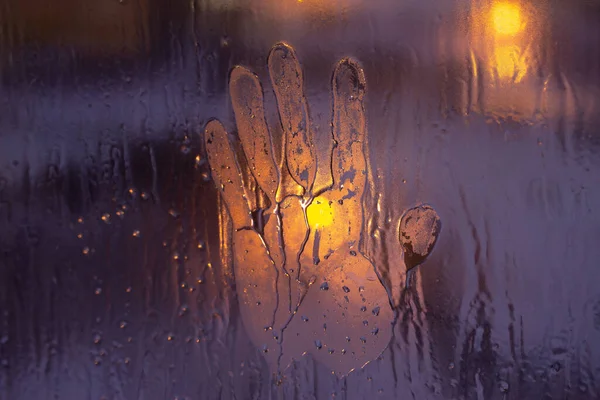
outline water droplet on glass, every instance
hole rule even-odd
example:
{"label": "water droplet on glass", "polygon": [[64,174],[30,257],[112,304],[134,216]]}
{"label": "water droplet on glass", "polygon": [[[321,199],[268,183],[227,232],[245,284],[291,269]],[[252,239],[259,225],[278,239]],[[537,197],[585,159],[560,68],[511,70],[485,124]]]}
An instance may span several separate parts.
{"label": "water droplet on glass", "polygon": [[98,344],[102,342],[101,341],[102,339],[100,334],[95,334],[93,337],[93,342],[94,344]]}
{"label": "water droplet on glass", "polygon": [[350,290],[347,286],[343,286],[342,288],[345,293],[349,293],[350,291]]}
{"label": "water droplet on glass", "polygon": [[200,240],[197,245],[197,248],[201,250],[204,250],[205,248],[205,242],[202,240]]}
{"label": "water droplet on glass", "polygon": [[101,216],[102,221],[106,223],[106,224],[110,224],[111,220],[110,222],[110,214],[106,213]]}
{"label": "water droplet on glass", "polygon": [[362,312],[366,312],[367,309],[366,306],[362,305],[364,306],[361,306],[360,311]]}
{"label": "water droplet on glass", "polygon": [[177,210],[173,209],[169,209],[169,211],[168,211],[171,216],[171,217],[176,218],[178,218],[180,214],[179,213]]}
{"label": "water droplet on glass", "polygon": [[509,390],[509,384],[505,381],[500,381],[499,384],[499,388],[502,393],[507,393]]}
{"label": "water droplet on glass", "polygon": [[326,291],[330,288],[329,287],[327,282],[323,282],[320,286],[320,290]]}
{"label": "water droplet on glass", "polygon": [[361,343],[365,344],[366,342],[366,338],[364,337],[360,337],[360,339]]}
{"label": "water droplet on glass", "polygon": [[380,307],[378,306],[376,307],[372,310],[372,312],[374,316],[378,316],[380,312]]}
{"label": "water droplet on glass", "polygon": [[231,43],[231,39],[227,36],[222,36],[220,40],[220,43],[221,47],[229,47]]}
{"label": "water droplet on glass", "polygon": [[320,340],[316,340],[315,343],[316,348],[320,350],[322,348],[322,344]]}
{"label": "water droplet on glass", "polygon": [[133,231],[132,236],[138,238],[136,237],[140,237],[140,231],[136,229],[136,230]]}
{"label": "water droplet on glass", "polygon": [[123,321],[120,322],[119,326],[122,330],[123,329],[127,326],[127,322],[123,320]]}
{"label": "water droplet on glass", "polygon": [[186,305],[182,305],[184,306],[181,306],[178,314],[180,318],[181,317],[184,316],[187,311],[188,311],[188,306]]}

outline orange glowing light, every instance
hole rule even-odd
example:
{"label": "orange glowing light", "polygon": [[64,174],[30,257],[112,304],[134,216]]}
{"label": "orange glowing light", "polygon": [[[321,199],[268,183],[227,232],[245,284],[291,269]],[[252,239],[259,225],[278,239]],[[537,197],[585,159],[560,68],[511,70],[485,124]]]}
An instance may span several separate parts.
{"label": "orange glowing light", "polygon": [[492,25],[497,35],[513,36],[520,32],[523,28],[524,25],[521,14],[521,9],[519,5],[513,3],[501,2],[493,5],[491,14],[492,18]]}
{"label": "orange glowing light", "polygon": [[496,72],[499,78],[506,79],[513,79],[515,83],[521,81],[527,72],[528,65],[524,59],[518,46],[512,45],[514,46],[500,46],[494,49],[495,62]]}
{"label": "orange glowing light", "polygon": [[312,202],[307,209],[307,215],[308,221],[310,226],[316,228],[330,226],[333,222],[334,215],[332,207],[327,200],[320,198],[315,198]]}

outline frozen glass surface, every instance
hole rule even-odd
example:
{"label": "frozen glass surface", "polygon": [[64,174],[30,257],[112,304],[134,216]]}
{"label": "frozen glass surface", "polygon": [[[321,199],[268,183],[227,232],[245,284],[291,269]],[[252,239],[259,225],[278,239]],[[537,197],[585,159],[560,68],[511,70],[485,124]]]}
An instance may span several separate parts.
{"label": "frozen glass surface", "polygon": [[0,399],[508,399],[598,399],[600,393],[600,5],[592,1],[450,0],[399,1],[395,0],[123,0],[101,1],[0,0]]}

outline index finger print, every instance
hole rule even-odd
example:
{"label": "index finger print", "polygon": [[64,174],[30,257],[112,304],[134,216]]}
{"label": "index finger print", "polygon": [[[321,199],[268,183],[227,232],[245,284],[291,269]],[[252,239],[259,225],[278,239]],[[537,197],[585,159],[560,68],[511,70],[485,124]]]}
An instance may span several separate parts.
{"label": "index finger print", "polygon": [[204,138],[212,175],[217,187],[222,194],[232,219],[235,229],[251,226],[251,221],[249,209],[244,190],[241,175],[236,160],[235,154],[227,136],[227,133],[221,123],[215,119],[206,124]]}
{"label": "index finger print", "polygon": [[314,155],[313,142],[310,130],[308,112],[304,95],[304,87],[301,67],[292,48],[288,44],[281,43],[274,46],[269,55],[268,62],[269,70],[278,106],[281,123],[285,134],[285,155],[290,173],[296,182],[309,191],[315,177],[316,165]]}
{"label": "index finger print", "polygon": [[334,183],[334,188],[343,192],[343,198],[360,198],[363,194],[366,182],[366,159],[365,155],[366,137],[366,120],[364,108],[364,98],[366,83],[363,71],[357,63],[350,59],[344,59],[339,62],[334,72],[333,81],[334,108],[333,115],[333,136],[337,143],[333,153],[332,168]]}
{"label": "index finger print", "polygon": [[265,119],[262,88],[257,76],[245,68],[237,66],[233,70],[230,77],[230,92],[240,139],[249,165],[254,176],[271,201],[274,201],[279,177],[272,151],[271,139]]}

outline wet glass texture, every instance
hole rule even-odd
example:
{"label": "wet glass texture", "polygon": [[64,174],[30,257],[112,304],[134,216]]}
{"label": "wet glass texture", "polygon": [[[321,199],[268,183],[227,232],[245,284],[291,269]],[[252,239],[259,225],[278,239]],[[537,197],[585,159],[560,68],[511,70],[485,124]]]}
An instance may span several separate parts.
{"label": "wet glass texture", "polygon": [[509,0],[190,0],[113,0],[101,1],[0,0],[0,399],[451,399],[600,399],[600,4],[591,1]]}

